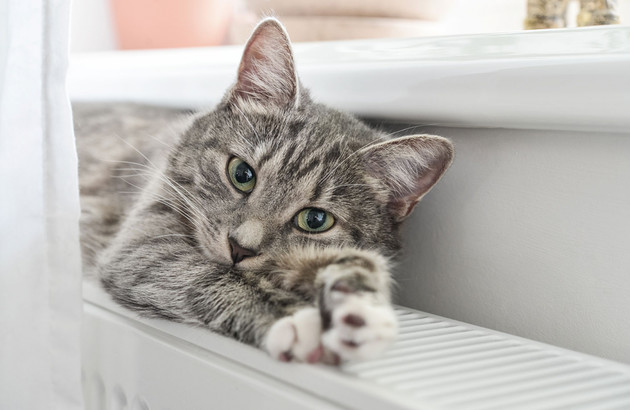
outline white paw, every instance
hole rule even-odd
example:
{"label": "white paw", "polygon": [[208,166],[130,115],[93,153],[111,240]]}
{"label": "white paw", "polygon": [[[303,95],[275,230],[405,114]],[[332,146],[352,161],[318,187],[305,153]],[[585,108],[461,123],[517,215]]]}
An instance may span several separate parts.
{"label": "white paw", "polygon": [[273,324],[269,331],[265,340],[264,346],[267,351],[273,358],[283,361],[293,361],[314,363],[319,361],[322,355],[321,338],[321,334],[322,324],[319,310],[313,307],[307,307],[298,311],[291,316],[284,317]]}
{"label": "white paw", "polygon": [[330,327],[322,336],[322,342],[326,350],[333,352],[343,361],[356,361],[369,359],[379,356],[391,343],[397,335],[397,320],[392,307],[387,304],[375,303],[373,295],[364,293],[345,293],[333,291],[331,296],[338,301],[332,311]]}

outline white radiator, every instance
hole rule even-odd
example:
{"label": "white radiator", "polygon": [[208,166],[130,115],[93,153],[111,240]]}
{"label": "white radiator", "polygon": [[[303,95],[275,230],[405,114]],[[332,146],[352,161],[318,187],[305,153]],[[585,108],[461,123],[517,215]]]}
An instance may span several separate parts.
{"label": "white radiator", "polygon": [[93,283],[85,283],[83,373],[86,402],[89,409],[282,409],[312,408],[399,409],[630,409],[630,367],[613,362],[404,308],[397,309],[401,326],[398,339],[382,358],[368,362],[346,365],[338,369],[320,365],[287,364],[274,361],[258,350],[202,329],[164,321],[137,318],[135,314],[115,304],[103,290]]}

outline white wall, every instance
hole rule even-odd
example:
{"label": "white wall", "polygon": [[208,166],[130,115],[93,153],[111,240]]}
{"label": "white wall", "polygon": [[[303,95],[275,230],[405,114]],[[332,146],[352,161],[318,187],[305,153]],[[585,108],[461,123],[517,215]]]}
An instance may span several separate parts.
{"label": "white wall", "polygon": [[420,128],[416,132],[433,133],[451,138],[456,145],[456,160],[446,176],[418,206],[407,226],[405,256],[397,276],[401,304],[440,315],[620,361],[630,362],[630,135],[595,133],[498,129]]}
{"label": "white wall", "polygon": [[74,0],[72,4],[71,17],[70,26],[71,24],[70,43],[71,52],[76,52],[99,51],[114,50],[118,48],[117,40],[113,24],[112,14],[109,0]]}

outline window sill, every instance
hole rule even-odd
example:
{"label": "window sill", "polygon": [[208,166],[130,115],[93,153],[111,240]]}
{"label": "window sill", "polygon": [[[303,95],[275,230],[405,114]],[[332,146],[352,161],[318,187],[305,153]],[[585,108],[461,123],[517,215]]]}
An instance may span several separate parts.
{"label": "window sill", "polygon": [[[630,84],[627,74],[630,70],[630,27],[602,27],[481,35],[471,35],[410,39],[393,39],[295,44],[298,72],[317,100],[362,116],[451,126],[578,130],[625,131],[630,128]],[[217,103],[234,79],[241,50],[239,46],[172,50],[108,52],[76,55],[72,58],[69,79],[69,91],[72,100],[127,100],[179,106],[209,107]]]}

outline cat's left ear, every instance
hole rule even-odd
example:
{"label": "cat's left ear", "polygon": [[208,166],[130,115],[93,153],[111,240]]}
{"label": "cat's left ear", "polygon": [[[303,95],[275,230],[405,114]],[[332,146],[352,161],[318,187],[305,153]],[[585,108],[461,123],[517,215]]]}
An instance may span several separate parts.
{"label": "cat's left ear", "polygon": [[451,164],[454,156],[454,148],[450,141],[442,137],[427,135],[418,135],[398,138],[370,146],[364,150],[363,156],[368,172],[374,177],[382,181],[389,191],[389,209],[397,220],[401,221],[409,215],[417,203],[438,181]]}
{"label": "cat's left ear", "polygon": [[274,105],[282,108],[295,106],[299,100],[299,83],[295,68],[294,60],[289,38],[287,32],[279,21],[273,18],[267,18],[259,23],[247,43],[239,66],[237,82],[229,92],[228,101],[238,104],[243,101],[255,102]]}

